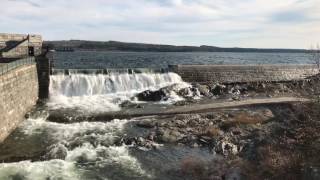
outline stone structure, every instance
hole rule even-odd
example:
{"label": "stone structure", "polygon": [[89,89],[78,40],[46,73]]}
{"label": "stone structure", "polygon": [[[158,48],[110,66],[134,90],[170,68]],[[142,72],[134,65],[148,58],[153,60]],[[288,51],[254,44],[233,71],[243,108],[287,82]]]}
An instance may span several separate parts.
{"label": "stone structure", "polygon": [[296,80],[300,80],[313,75],[320,73],[316,66],[310,65],[170,65],[169,70],[176,73],[180,75],[184,81],[198,83],[202,84],[215,82],[226,83],[226,84],[231,83],[260,82],[268,81],[273,82],[280,82]]}
{"label": "stone structure", "polygon": [[[0,33],[0,108],[0,142],[4,140],[17,126],[24,118],[25,114],[35,105],[39,97],[46,97],[48,93],[48,89],[49,69],[48,61],[42,53],[42,36],[36,35],[6,34]],[[36,62],[37,59],[37,66]]]}
{"label": "stone structure", "polygon": [[51,55],[45,53],[36,57],[37,68],[39,87],[39,99],[45,99],[49,98],[49,87],[50,81],[51,67],[51,63],[48,57],[49,56]]}
{"label": "stone structure", "polygon": [[39,35],[32,35],[12,34],[8,34],[0,33],[0,63],[1,61],[1,57],[2,59],[15,58],[19,58],[29,56],[36,56],[41,54],[42,42],[42,37]]}
{"label": "stone structure", "polygon": [[19,124],[23,120],[26,113],[36,104],[38,97],[38,82],[37,69],[36,64],[31,64],[18,67],[16,69],[9,71],[2,75],[0,75],[0,137],[0,142],[4,140]]}

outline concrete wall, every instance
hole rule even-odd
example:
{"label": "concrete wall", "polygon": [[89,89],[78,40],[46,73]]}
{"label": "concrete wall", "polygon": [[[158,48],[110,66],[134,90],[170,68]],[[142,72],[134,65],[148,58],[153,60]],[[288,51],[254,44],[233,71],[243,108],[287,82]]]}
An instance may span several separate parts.
{"label": "concrete wall", "polygon": [[[10,34],[0,33],[0,56],[4,58],[12,58],[23,57],[28,55],[28,47],[34,47],[35,52],[35,56],[41,54],[42,41],[42,37],[39,35],[34,35],[14,34]],[[10,47],[16,45],[18,45],[14,48],[8,51],[6,48]],[[21,42],[23,43],[18,43]]]}
{"label": "concrete wall", "polygon": [[18,125],[23,120],[26,113],[35,105],[38,98],[38,81],[36,64],[31,65],[25,65],[18,68],[14,70],[8,72],[3,75],[0,75],[0,142],[4,140]]}
{"label": "concrete wall", "polygon": [[299,80],[316,74],[319,72],[315,66],[311,65],[173,65],[169,66],[169,70],[174,72],[180,75],[184,81],[188,82],[207,83],[217,82],[224,83],[233,83],[273,81],[275,82],[284,81]]}

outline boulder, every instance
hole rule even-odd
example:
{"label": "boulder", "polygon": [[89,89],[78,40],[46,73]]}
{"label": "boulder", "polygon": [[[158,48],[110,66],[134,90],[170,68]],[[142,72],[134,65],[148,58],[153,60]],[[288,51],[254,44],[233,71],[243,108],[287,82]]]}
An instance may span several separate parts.
{"label": "boulder", "polygon": [[138,128],[139,127],[146,128],[151,128],[155,127],[155,122],[150,120],[143,120],[138,122],[137,123]]}
{"label": "boulder", "polygon": [[161,89],[157,91],[153,91],[147,90],[143,92],[136,95],[136,97],[137,97],[139,101],[160,101],[165,99],[168,98],[169,94],[169,92],[164,89]]}
{"label": "boulder", "polygon": [[218,96],[223,94],[226,88],[226,86],[218,84],[215,84],[211,85],[211,90],[210,91],[213,95]]}
{"label": "boulder", "polygon": [[142,108],[144,107],[139,104],[133,103],[132,102],[127,100],[127,101],[122,102],[120,105],[120,107],[125,108]]}
{"label": "boulder", "polygon": [[196,89],[199,89],[197,90],[201,93],[199,94],[207,97],[210,97],[212,94],[211,95],[210,90],[208,86],[204,85],[202,85],[197,83],[193,85]]}
{"label": "boulder", "polygon": [[67,155],[68,150],[64,145],[59,143],[60,144],[55,144],[51,146],[48,148],[48,152],[45,157],[50,160],[51,159],[59,159],[64,160]]}
{"label": "boulder", "polygon": [[166,143],[174,143],[178,141],[183,138],[183,135],[177,131],[173,131],[168,129],[163,129],[158,132],[159,136],[158,136],[160,141]]}

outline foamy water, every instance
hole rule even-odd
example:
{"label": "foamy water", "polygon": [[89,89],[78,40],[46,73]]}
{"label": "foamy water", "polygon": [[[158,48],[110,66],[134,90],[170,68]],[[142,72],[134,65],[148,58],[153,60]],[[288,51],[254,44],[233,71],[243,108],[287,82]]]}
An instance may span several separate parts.
{"label": "foamy water", "polygon": [[[66,151],[66,155],[64,159],[53,159],[39,162],[23,161],[15,163],[4,163],[0,164],[0,179],[10,179],[15,177],[29,180],[58,179],[72,179],[70,180],[86,179],[85,173],[87,168],[101,168],[112,165],[120,166],[124,171],[128,171],[139,176],[150,177],[141,167],[140,163],[133,157],[129,153],[129,147],[124,145],[120,146],[114,146],[114,141],[119,135],[123,135],[123,127],[129,121],[125,120],[115,120],[106,123],[98,122],[85,122],[69,124],[60,124],[46,121],[45,118],[39,118],[37,119],[29,119],[24,122],[18,130],[26,136],[31,136],[36,134],[40,131],[45,131],[54,143],[47,150],[47,155],[55,155],[54,153],[65,150]],[[77,146],[72,146],[75,142]],[[107,179],[105,176],[101,179]]]}
{"label": "foamy water", "polygon": [[[74,74],[68,75],[60,74],[51,76],[50,83],[50,100],[48,104],[51,109],[70,108],[75,108],[90,112],[99,112],[118,111],[121,109],[118,105],[127,100],[135,101],[133,98],[135,94],[148,90],[158,90],[158,89],[176,84],[178,88],[185,88],[190,86],[189,84],[184,82],[179,75],[172,73],[151,73],[129,74],[112,74],[108,75],[98,74]],[[167,102],[170,103],[182,100],[184,98],[179,97],[175,92],[171,92]]]}

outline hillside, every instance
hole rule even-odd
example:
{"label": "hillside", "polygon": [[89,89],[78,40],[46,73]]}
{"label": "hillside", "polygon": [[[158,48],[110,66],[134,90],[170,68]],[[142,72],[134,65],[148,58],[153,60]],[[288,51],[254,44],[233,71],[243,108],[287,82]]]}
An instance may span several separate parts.
{"label": "hillside", "polygon": [[211,46],[205,46],[207,45],[199,46],[184,46],[164,45],[154,44],[134,43],[130,43],[114,41],[105,41],[107,42],[99,41],[72,40],[66,41],[44,41],[44,45],[48,46],[52,49],[59,50],[63,49],[84,50],[110,51],[126,51],[149,52],[269,52],[292,53],[303,53],[307,51],[302,49],[269,49],[247,48],[226,48]]}

